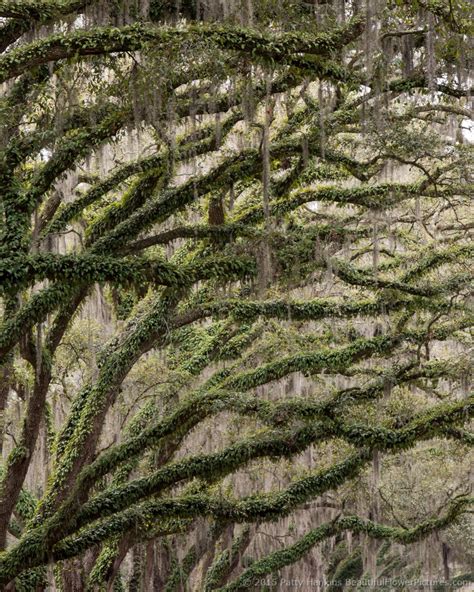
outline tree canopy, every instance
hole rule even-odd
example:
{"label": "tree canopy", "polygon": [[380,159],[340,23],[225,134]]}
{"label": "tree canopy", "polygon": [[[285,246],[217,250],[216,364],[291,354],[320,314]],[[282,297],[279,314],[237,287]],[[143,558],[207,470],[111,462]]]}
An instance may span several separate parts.
{"label": "tree canopy", "polygon": [[472,130],[472,18],[470,2],[426,0],[204,0],[0,0],[0,149],[0,403],[3,464],[0,480],[0,585],[6,590],[278,590],[278,577],[315,556],[314,577],[335,580],[327,589],[348,589],[350,577],[425,576],[427,567],[399,549],[420,549],[421,541],[437,541],[431,576],[468,577],[469,539],[472,396]]}

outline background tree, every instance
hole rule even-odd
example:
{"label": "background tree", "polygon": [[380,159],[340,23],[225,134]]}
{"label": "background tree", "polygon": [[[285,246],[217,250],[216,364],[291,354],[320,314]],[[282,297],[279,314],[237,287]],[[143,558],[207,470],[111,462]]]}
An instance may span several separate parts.
{"label": "background tree", "polygon": [[472,244],[470,146],[469,3],[367,1],[363,2],[238,1],[178,2],[32,2],[0,1],[1,31],[1,276],[2,318],[0,333],[3,467],[0,494],[0,581],[6,590],[55,589],[204,590],[278,589],[278,575],[332,580],[326,589],[350,589],[350,580],[365,577],[424,577],[452,582],[469,578],[469,484],[472,350]]}

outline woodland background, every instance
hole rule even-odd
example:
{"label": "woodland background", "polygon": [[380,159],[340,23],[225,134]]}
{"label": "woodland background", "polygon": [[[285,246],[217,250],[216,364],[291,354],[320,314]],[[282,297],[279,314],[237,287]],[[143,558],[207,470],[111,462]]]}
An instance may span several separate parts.
{"label": "woodland background", "polygon": [[462,0],[0,0],[0,439],[3,462],[0,477],[0,581],[3,590],[142,591],[280,590],[293,589],[339,591],[368,589],[363,580],[376,579],[375,590],[473,590],[472,436],[472,229],[472,3]]}

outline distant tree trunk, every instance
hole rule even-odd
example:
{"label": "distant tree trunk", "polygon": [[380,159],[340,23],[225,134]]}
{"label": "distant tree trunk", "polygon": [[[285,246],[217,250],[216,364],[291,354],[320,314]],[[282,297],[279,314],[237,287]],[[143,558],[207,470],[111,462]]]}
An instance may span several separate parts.
{"label": "distant tree trunk", "polygon": [[117,555],[114,560],[110,570],[110,573],[107,579],[107,587],[106,585],[107,592],[113,592],[115,580],[119,572],[120,567],[128,552],[130,548],[130,541],[129,537],[125,537],[120,542]]}
{"label": "distant tree trunk", "polygon": [[144,550],[143,546],[139,544],[133,547],[132,552],[132,559],[133,567],[132,576],[129,585],[129,592],[142,592],[143,588],[142,584],[143,582],[143,570],[144,554]]}
{"label": "distant tree trunk", "polygon": [[449,557],[450,549],[448,545],[444,542],[442,544],[443,572],[444,572],[444,578],[445,582],[448,582],[450,578]]}

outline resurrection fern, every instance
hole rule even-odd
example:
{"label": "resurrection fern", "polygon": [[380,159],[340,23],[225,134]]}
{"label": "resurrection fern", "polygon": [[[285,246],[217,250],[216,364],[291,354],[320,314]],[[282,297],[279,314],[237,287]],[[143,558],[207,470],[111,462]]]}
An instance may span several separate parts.
{"label": "resurrection fern", "polygon": [[0,474],[0,587],[11,590],[59,589],[102,590],[258,590],[278,586],[278,577],[328,579],[327,590],[359,589],[349,581],[380,576],[431,579],[451,587],[467,574],[471,559],[469,466],[472,461],[472,293],[471,146],[465,123],[472,120],[467,38],[472,31],[469,3],[378,1],[309,3],[298,0],[151,1],[0,0],[0,436],[3,464]]}

